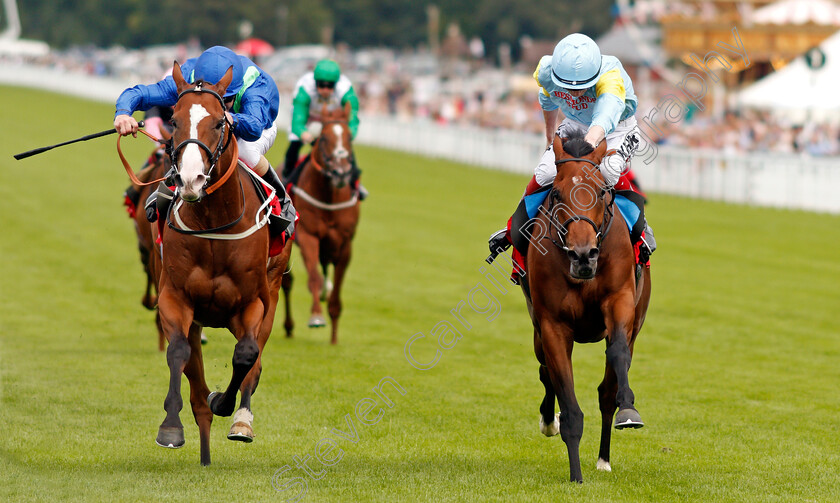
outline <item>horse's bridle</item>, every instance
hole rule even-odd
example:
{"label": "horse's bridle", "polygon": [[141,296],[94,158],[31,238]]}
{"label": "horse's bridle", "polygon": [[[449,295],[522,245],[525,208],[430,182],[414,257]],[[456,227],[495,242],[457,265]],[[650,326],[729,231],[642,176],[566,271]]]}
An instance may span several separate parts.
{"label": "horse's bridle", "polygon": [[[316,146],[321,158],[323,164],[319,164],[314,155],[311,158],[313,166],[327,178],[331,181],[338,179],[347,178],[344,182],[349,182],[349,179],[352,175],[352,169],[354,157],[352,148],[349,149],[349,160],[351,168],[347,173],[343,173],[336,168],[332,167],[333,159],[327,152],[325,142],[322,141],[323,135],[320,135],[316,141]],[[334,120],[322,122],[325,125],[335,123],[346,124],[344,121]]]}
{"label": "horse's bridle", "polygon": [[[225,183],[228,178],[235,170],[238,154],[237,149],[234,148],[233,164],[223,176],[214,185],[207,187],[210,181],[210,175],[222,154],[227,150],[233,137],[232,125],[228,121],[225,114],[221,133],[215,150],[211,151],[201,140],[190,138],[180,143],[173,148],[172,145],[174,136],[166,143],[166,151],[170,158],[172,167],[176,172],[180,171],[176,159],[185,146],[192,143],[197,145],[207,153],[210,159],[210,166],[207,172],[207,179],[204,185],[205,192],[209,194]],[[243,202],[241,214],[234,220],[226,224],[210,229],[195,230],[189,229],[181,229],[173,225],[167,214],[168,227],[182,234],[197,235],[205,235],[217,233],[230,228],[237,224],[243,218],[245,211],[245,206]],[[202,88],[203,82],[198,81],[194,88],[184,90],[179,94],[178,99],[187,94],[194,93],[209,93],[217,99],[225,112],[226,108],[221,96],[213,90]],[[240,191],[244,202],[244,190],[240,180]],[[224,140],[227,135],[227,141]]]}
{"label": "horse's bridle", "polygon": [[[172,165],[176,172],[181,172],[177,160],[177,159],[183,148],[190,144],[195,144],[205,151],[210,159],[210,166],[206,174],[208,175],[205,184],[205,188],[210,180],[210,175],[215,167],[220,157],[227,149],[233,136],[232,128],[225,114],[224,119],[224,124],[217,144],[215,150],[211,151],[210,148],[197,138],[190,138],[173,147],[171,138],[167,144],[166,149],[170,157]],[[224,112],[226,109],[223,98],[217,93],[210,89],[204,89],[199,81],[194,88],[183,90],[178,97],[179,101],[185,94],[196,93],[206,93],[210,94],[218,100]],[[227,141],[224,140],[227,135]]]}
{"label": "horse's bridle", "polygon": [[[557,224],[552,217],[548,219],[550,224],[558,230],[559,243],[549,235],[543,239],[549,239],[559,248],[565,251],[570,251],[566,244],[565,237],[568,233],[568,227],[572,222],[579,221],[583,221],[591,225],[596,233],[596,248],[600,250],[601,245],[612,224],[614,213],[612,208],[615,200],[615,189],[612,187],[602,187],[598,198],[603,199],[608,192],[612,196],[608,205],[605,200],[604,217],[600,226],[586,216],[578,214],[572,216],[561,224]],[[559,165],[566,162],[576,161],[589,163],[597,169],[599,169],[599,165],[591,160],[583,158],[566,158],[555,161],[555,165]],[[548,211],[550,216],[556,201],[560,200],[560,195],[556,188],[552,188],[549,197],[549,206]]]}

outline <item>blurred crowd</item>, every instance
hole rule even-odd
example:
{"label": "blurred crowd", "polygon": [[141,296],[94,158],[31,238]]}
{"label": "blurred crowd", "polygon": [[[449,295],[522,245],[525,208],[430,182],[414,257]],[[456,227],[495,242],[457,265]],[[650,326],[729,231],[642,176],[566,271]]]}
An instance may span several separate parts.
{"label": "blurred crowd", "polygon": [[770,152],[788,154],[808,154],[814,156],[833,156],[840,155],[840,129],[837,125],[809,122],[803,124],[794,124],[765,112],[747,110],[740,112],[726,112],[721,118],[707,117],[695,117],[688,121],[672,124],[666,121],[664,125],[660,125],[663,133],[660,143],[669,145],[701,149],[712,149],[726,153]]}
{"label": "blurred crowd", "polygon": [[[402,120],[421,120],[443,125],[462,125],[543,133],[544,123],[537,97],[538,89],[531,75],[533,65],[507,65],[503,68],[487,64],[483,58],[461,58],[437,57],[423,49],[401,52],[388,49],[352,50],[343,46],[334,51],[322,46],[298,46],[278,51],[264,58],[252,58],[274,77],[284,99],[290,100],[297,79],[323,57],[335,57],[354,84],[364,115],[391,115]],[[840,129],[836,125],[815,123],[793,124],[763,111],[726,112],[722,117],[694,114],[676,123],[661,121],[657,125],[663,133],[655,140],[662,144],[701,149],[713,149],[728,153],[771,152],[825,156],[840,155]],[[149,47],[144,50],[77,48],[40,57],[35,63],[69,71],[116,78],[127,82],[150,83],[160,79],[174,59],[180,61],[200,55],[202,48],[197,41],[172,46]],[[644,117],[651,104],[641,103],[637,117]],[[648,90],[649,95],[656,96],[656,90]]]}

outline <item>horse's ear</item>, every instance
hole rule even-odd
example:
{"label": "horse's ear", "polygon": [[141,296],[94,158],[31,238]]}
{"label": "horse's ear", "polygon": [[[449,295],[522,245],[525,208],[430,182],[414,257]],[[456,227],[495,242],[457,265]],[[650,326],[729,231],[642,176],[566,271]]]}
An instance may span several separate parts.
{"label": "horse's ear", "polygon": [[185,80],[182,73],[181,67],[176,60],[173,64],[173,69],[172,76],[179,94],[189,85]]}
{"label": "horse's ear", "polygon": [[328,113],[327,104],[323,104],[325,105],[322,105],[321,114],[322,117],[327,118],[329,114]]}
{"label": "horse's ear", "polygon": [[344,114],[345,118],[349,120],[351,116],[352,108],[351,109],[351,104],[349,101],[345,103],[344,108]]}
{"label": "horse's ear", "polygon": [[216,83],[214,87],[216,88],[219,95],[223,96],[226,90],[230,84],[232,80],[232,74],[233,68],[232,66],[227,69],[224,75],[218,83]]}
{"label": "horse's ear", "polygon": [[159,133],[161,137],[160,139],[164,141],[168,141],[171,139],[172,135],[168,130],[168,129],[164,127],[160,127],[162,128],[159,128]]}
{"label": "horse's ear", "polygon": [[595,149],[593,153],[596,159],[600,160],[603,159],[606,154],[607,150],[607,142],[604,138],[598,145]]}
{"label": "horse's ear", "polygon": [[555,135],[553,143],[553,150],[555,154],[555,158],[557,159],[561,158],[565,156],[565,151],[563,145],[565,138],[560,137]]}

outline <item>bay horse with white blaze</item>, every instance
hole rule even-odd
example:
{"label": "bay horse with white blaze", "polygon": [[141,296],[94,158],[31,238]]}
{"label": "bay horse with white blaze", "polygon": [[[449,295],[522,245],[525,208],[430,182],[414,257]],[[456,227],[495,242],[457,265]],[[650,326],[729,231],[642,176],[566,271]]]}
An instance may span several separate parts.
{"label": "bay horse with white blaze", "polygon": [[[359,218],[359,195],[357,189],[350,185],[353,167],[353,153],[349,126],[350,108],[349,102],[344,109],[338,109],[332,112],[322,111],[323,129],[315,143],[308,161],[303,165],[299,180],[290,192],[292,199],[300,217],[295,240],[300,249],[308,276],[308,285],[312,298],[311,315],[308,323],[309,327],[320,327],[326,325],[320,303],[329,264],[334,266],[333,286],[327,300],[331,324],[331,344],[337,344],[338,320],[342,310],[340,294],[345,273],[351,257],[351,246]],[[290,307],[290,293],[293,279],[290,273],[283,277],[286,312],[285,327],[287,336],[291,338],[294,325]],[[323,274],[318,269],[319,263]]]}
{"label": "bay horse with white blaze", "polygon": [[[151,257],[159,281],[158,307],[161,325],[169,344],[166,354],[170,373],[169,388],[164,404],[166,415],[155,440],[161,447],[180,448],[185,441],[179,414],[182,404],[180,385],[182,372],[187,376],[190,386],[190,400],[200,437],[200,460],[202,465],[210,464],[209,439],[213,415],[230,416],[235,410],[237,392],[241,392],[241,399],[228,439],[250,442],[253,438],[251,400],[261,373],[261,354],[270,334],[282,279],[291,251],[291,240],[287,241],[280,254],[269,257],[268,215],[260,216],[263,209],[250,175],[238,160],[237,141],[226,118],[222,97],[231,80],[231,68],[216,84],[200,81],[190,84],[185,81],[179,64],[175,63],[173,73],[179,97],[174,109],[171,159],[176,171],[177,197],[167,215],[160,215],[162,247]],[[211,393],[205,381],[200,335],[202,326],[229,328],[237,340],[232,357],[232,376],[224,393]]]}
{"label": "bay horse with white blaze", "polygon": [[[606,365],[604,378],[598,389],[602,420],[600,453],[596,468],[611,472],[609,460],[612,421],[615,414],[615,429],[643,427],[642,419],[634,406],[634,395],[629,386],[628,374],[635,340],[645,319],[651,293],[650,270],[646,267],[637,282],[635,272],[635,259],[627,228],[614,206],[614,190],[606,186],[598,168],[606,152],[606,141],[594,149],[580,136],[556,138],[553,145],[558,173],[533,225],[541,233],[530,238],[526,260],[527,274],[522,283],[534,329],[534,350],[540,365],[540,379],[545,388],[545,396],[540,407],[540,431],[547,436],[560,434],[567,447],[571,481],[582,482],[579,452],[579,445],[583,430],[583,414],[575,396],[571,357],[574,343],[591,343],[606,339]],[[555,415],[555,398],[559,403],[560,413]]]}

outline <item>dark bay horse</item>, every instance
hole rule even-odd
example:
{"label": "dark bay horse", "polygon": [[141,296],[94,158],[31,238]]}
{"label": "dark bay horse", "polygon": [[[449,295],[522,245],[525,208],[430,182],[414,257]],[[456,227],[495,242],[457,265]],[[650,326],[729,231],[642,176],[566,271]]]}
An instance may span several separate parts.
{"label": "dark bay horse", "polygon": [[[146,284],[144,294],[141,300],[142,305],[150,310],[155,310],[157,305],[157,280],[154,275],[151,266],[151,256],[155,249],[152,225],[147,219],[144,211],[143,204],[154,188],[154,184],[142,185],[133,184],[139,195],[138,198],[139,204],[134,210],[132,217],[135,229],[140,260],[146,277]],[[163,147],[155,149],[150,157],[151,163],[137,174],[137,179],[142,182],[146,182],[163,177],[171,165],[170,160]],[[165,336],[160,328],[159,317],[156,313],[158,329],[158,346],[160,351],[165,350]],[[161,140],[168,140],[167,134]]]}
{"label": "dark bay horse", "polygon": [[[335,265],[332,289],[328,296],[328,310],[331,321],[331,344],[337,344],[338,321],[342,308],[340,293],[345,273],[351,257],[351,246],[359,218],[359,204],[358,193],[350,184],[353,169],[351,137],[348,124],[350,110],[348,102],[347,107],[332,112],[322,111],[323,130],[312,148],[311,156],[303,167],[298,183],[292,188],[291,195],[300,217],[295,240],[299,246],[308,275],[308,285],[312,298],[311,314],[308,324],[311,328],[325,325],[320,302],[329,263]],[[294,325],[290,310],[291,273],[282,278],[286,309],[285,327],[287,336],[291,336]],[[323,272],[318,270],[319,263]]]}
{"label": "dark bay horse", "polygon": [[[540,431],[548,437],[559,433],[567,446],[571,481],[582,482],[579,452],[579,445],[583,430],[583,414],[575,397],[571,357],[574,343],[591,343],[606,339],[606,366],[604,378],[598,388],[602,425],[598,469],[610,471],[609,456],[612,421],[615,414],[615,429],[643,427],[642,419],[634,406],[634,395],[629,386],[628,374],[635,340],[643,324],[651,293],[650,270],[645,268],[637,284],[635,277],[635,259],[627,228],[613,203],[614,191],[605,187],[598,166],[607,151],[605,140],[594,150],[580,135],[565,139],[555,138],[554,149],[558,172],[549,196],[544,201],[533,228],[542,230],[530,239],[527,257],[527,275],[522,284],[534,328],[534,348],[540,367],[540,379],[545,388],[545,396],[540,407]],[[555,397],[561,412],[555,416]]]}
{"label": "dark bay horse", "polygon": [[[161,447],[180,448],[185,441],[179,413],[183,405],[180,388],[182,371],[189,379],[191,407],[200,433],[200,461],[204,466],[210,463],[209,439],[213,415],[230,416],[235,410],[237,393],[241,391],[241,399],[228,439],[250,442],[253,438],[251,400],[261,373],[261,354],[271,332],[281,282],[291,251],[291,242],[287,241],[281,254],[269,258],[269,231],[266,217],[260,220],[260,201],[250,177],[243,165],[237,164],[238,148],[225,114],[222,97],[231,80],[231,70],[216,84],[199,81],[187,84],[177,62],[172,73],[180,96],[173,113],[172,162],[177,171],[175,178],[178,196],[165,219],[160,250],[152,255],[153,270],[158,278],[158,307],[161,325],[169,344],[166,354],[170,373],[169,388],[164,404],[166,415],[155,440]],[[202,326],[227,327],[237,339],[232,358],[232,376],[224,393],[211,393],[205,381],[200,334]]]}

